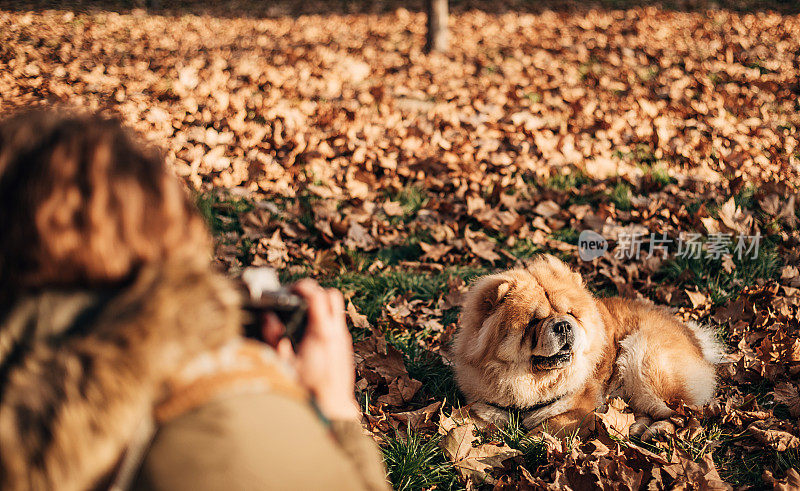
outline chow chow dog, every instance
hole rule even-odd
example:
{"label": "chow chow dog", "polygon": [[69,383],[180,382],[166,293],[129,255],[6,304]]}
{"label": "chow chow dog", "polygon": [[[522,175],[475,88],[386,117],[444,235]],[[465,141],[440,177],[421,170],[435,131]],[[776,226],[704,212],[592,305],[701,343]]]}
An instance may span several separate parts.
{"label": "chow chow dog", "polygon": [[542,254],[528,266],[482,277],[474,283],[465,297],[454,342],[452,356],[457,383],[479,417],[497,424],[508,422],[509,410],[519,411],[525,428],[532,429],[542,424],[551,432],[580,430],[591,426],[588,416],[611,395],[623,397],[639,417],[631,432],[643,433],[653,419],[662,420],[673,414],[668,403],[682,401],[691,405],[702,405],[710,400],[716,389],[715,366],[724,356],[723,349],[712,331],[696,324],[681,322],[665,309],[639,301],[619,298],[596,298],[585,286],[581,276],[555,257]]}

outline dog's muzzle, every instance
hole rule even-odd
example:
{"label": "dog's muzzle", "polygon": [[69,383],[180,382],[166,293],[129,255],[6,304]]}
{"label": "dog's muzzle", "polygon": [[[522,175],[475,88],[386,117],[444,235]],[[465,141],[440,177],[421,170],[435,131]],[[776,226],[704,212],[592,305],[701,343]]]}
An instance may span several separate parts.
{"label": "dog's muzzle", "polygon": [[547,319],[542,327],[531,357],[531,365],[534,370],[548,370],[562,367],[570,362],[572,358],[575,338],[576,320],[570,314]]}

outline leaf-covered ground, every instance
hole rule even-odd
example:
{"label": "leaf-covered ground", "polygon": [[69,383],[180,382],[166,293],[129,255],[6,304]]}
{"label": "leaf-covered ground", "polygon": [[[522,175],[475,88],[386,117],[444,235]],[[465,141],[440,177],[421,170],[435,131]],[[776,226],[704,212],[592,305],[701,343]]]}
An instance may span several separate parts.
{"label": "leaf-covered ground", "polygon": [[[800,295],[798,205],[800,182],[800,21],[795,2],[670,2],[664,7],[605,1],[594,8],[564,8],[569,2],[452,2],[452,49],[448,55],[423,55],[425,20],[414,2],[225,2],[212,8],[197,2],[170,3],[155,11],[131,10],[125,2],[49,10],[47,1],[30,10],[17,1],[0,6],[0,113],[30,104],[59,102],[115,114],[163,149],[174,171],[192,188],[216,235],[218,263],[235,275],[247,265],[268,264],[282,268],[285,280],[309,275],[345,291],[357,351],[359,393],[366,426],[383,446],[391,480],[398,489],[478,487],[575,489],[696,488],[748,487],[788,489],[800,485],[800,428]],[[597,416],[597,435],[586,440],[527,437],[518,425],[476,430],[462,420],[463,405],[445,355],[457,318],[459,297],[472,277],[520,263],[543,251],[555,253],[581,271],[597,294],[641,297],[676,308],[677,315],[715,326],[730,350],[717,399],[706,408],[678,407],[672,432],[648,444],[626,438],[631,415],[619,400]],[[672,248],[667,257],[616,258],[613,249],[620,234],[639,231],[676,238],[682,233],[763,234],[758,257],[679,259]],[[590,262],[580,261],[575,243],[582,230],[594,230],[611,239],[612,252]]]}

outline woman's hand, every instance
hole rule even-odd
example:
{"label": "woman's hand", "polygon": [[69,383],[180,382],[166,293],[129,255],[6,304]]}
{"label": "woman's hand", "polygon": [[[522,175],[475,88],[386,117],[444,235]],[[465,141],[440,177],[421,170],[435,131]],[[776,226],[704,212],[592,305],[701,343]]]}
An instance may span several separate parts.
{"label": "woman's hand", "polygon": [[291,289],[304,298],[308,306],[308,322],[304,337],[298,348],[297,353],[293,353],[290,342],[283,337],[278,343],[275,339],[276,333],[281,333],[282,327],[274,314],[268,315],[264,328],[265,337],[268,341],[275,340],[280,355],[295,365],[301,383],[311,392],[320,410],[329,420],[360,420],[361,413],[355,399],[354,391],[355,383],[355,370],[351,335],[346,327],[344,301],[342,293],[334,289],[324,289],[313,280],[305,279],[294,285]]}

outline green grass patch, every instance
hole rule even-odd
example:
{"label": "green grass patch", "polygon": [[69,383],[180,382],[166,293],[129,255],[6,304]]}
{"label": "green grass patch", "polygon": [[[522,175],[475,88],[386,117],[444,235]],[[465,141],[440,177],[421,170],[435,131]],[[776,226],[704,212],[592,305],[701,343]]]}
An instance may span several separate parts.
{"label": "green grass patch", "polygon": [[734,197],[734,201],[736,205],[744,209],[748,209],[752,210],[757,207],[757,203],[755,197],[756,191],[757,193],[757,188],[751,184],[746,184]]}
{"label": "green grass patch", "polygon": [[613,153],[616,157],[634,162],[644,167],[649,167],[654,165],[658,161],[652,148],[645,144],[639,143],[631,150],[617,150]]}
{"label": "green grass patch", "polygon": [[609,198],[615,205],[617,209],[624,211],[630,210],[631,208],[632,192],[630,186],[624,182],[619,182],[614,187],[609,194]]}
{"label": "green grass patch", "polygon": [[397,491],[428,489],[461,489],[451,463],[449,463],[439,447],[440,437],[437,435],[427,439],[410,429],[406,438],[397,435],[388,439],[382,448],[383,456],[392,488]]}
{"label": "green grass patch", "polygon": [[197,206],[213,234],[217,236],[227,233],[232,232],[241,234],[243,232],[240,221],[240,216],[252,210],[254,206],[250,200],[241,197],[237,197],[224,193],[203,193],[197,192],[194,198]]}
{"label": "green grass patch", "polygon": [[413,219],[420,210],[425,207],[430,200],[430,196],[426,190],[418,186],[407,186],[395,192],[388,193],[387,196],[390,200],[399,202],[403,209],[404,213],[401,217],[390,217],[390,222],[396,222],[400,220],[407,221]]}
{"label": "green grass patch", "polygon": [[586,285],[587,287],[594,296],[600,298],[607,298],[617,296],[619,293],[616,286],[611,281],[607,281],[599,282],[596,281]]}
{"label": "green grass patch", "polygon": [[371,273],[346,273],[320,281],[324,286],[337,288],[345,292],[351,292],[355,294],[352,299],[354,304],[362,314],[366,315],[371,323],[376,322],[385,306],[398,296],[405,296],[410,300],[418,299],[428,302],[432,302],[447,291],[449,279],[453,276],[461,276],[465,281],[485,273],[485,270],[477,268],[452,268],[436,274],[418,272],[394,271]]}
{"label": "green grass patch", "polygon": [[297,195],[297,202],[301,210],[301,213],[298,218],[298,221],[311,233],[314,240],[319,239],[319,232],[316,226],[313,210],[316,201],[317,201],[321,198],[308,192],[305,192]]}
{"label": "green grass patch", "polygon": [[714,449],[723,439],[731,437],[733,435],[727,434],[716,422],[702,426],[702,431],[693,432],[691,438],[680,438],[678,437],[669,439],[670,455],[675,448],[679,448],[685,452],[692,460],[697,461],[701,460],[703,456]]}
{"label": "green grass patch", "polygon": [[584,172],[579,169],[573,169],[568,173],[559,173],[552,176],[544,183],[544,188],[552,190],[561,191],[574,190],[592,182]]}
{"label": "green grass patch", "polygon": [[596,206],[603,202],[606,197],[606,193],[595,188],[585,191],[580,190],[577,192],[569,194],[566,204],[569,205],[583,205],[587,204]]}
{"label": "green grass patch", "polygon": [[511,254],[520,259],[525,259],[533,257],[545,251],[531,240],[527,238],[525,239],[516,240],[513,246],[507,249]]}
{"label": "green grass patch", "polygon": [[412,261],[417,260],[424,254],[419,242],[424,242],[428,243],[433,242],[429,232],[425,229],[416,229],[411,231],[402,244],[387,247],[374,251],[347,250],[346,253],[349,259],[348,270],[358,272],[365,271],[375,262],[379,260],[385,265],[396,265],[402,261]]}
{"label": "green grass patch", "polygon": [[645,187],[659,190],[670,184],[676,183],[677,181],[669,175],[666,166],[659,164],[654,164],[650,165],[643,165],[644,175],[643,179]]}
{"label": "green grass patch", "polygon": [[568,243],[573,245],[577,245],[580,234],[576,229],[570,227],[566,227],[555,231],[550,235],[553,239]]}
{"label": "green grass patch", "polygon": [[[744,255],[740,258],[734,253],[732,257],[734,265],[733,271],[729,273],[724,270],[721,259],[716,259],[707,255],[704,249],[698,257],[687,255],[680,257],[676,257],[664,263],[661,269],[654,277],[655,282],[668,282],[682,288],[690,288],[695,287],[700,291],[706,292],[714,304],[721,304],[739,294],[745,286],[752,285],[760,278],[767,279],[775,277],[780,268],[780,260],[776,250],[775,239],[767,236],[762,236],[757,256],[753,258],[751,254]],[[737,241],[735,235],[729,249],[732,253]]]}
{"label": "green grass patch", "polygon": [[368,252],[359,250],[351,249],[346,250],[347,260],[347,270],[354,272],[362,272],[367,271],[370,266],[379,260],[386,266],[396,265],[402,261],[409,261],[418,259],[422,254],[422,250],[417,241],[407,241],[407,243],[402,245],[392,246],[375,251]]}
{"label": "green grass patch", "polygon": [[386,340],[400,350],[404,355],[406,367],[411,377],[422,382],[422,400],[431,397],[449,406],[457,406],[466,402],[458,388],[452,369],[444,363],[438,354],[427,350],[419,343],[418,338],[425,336],[411,335],[404,333],[389,333]]}
{"label": "green grass patch", "polygon": [[657,158],[653,150],[650,146],[643,144],[637,144],[631,154],[632,158],[641,165],[651,167],[656,164]]}
{"label": "green grass patch", "polygon": [[536,92],[529,92],[524,95],[524,97],[532,104],[537,104],[541,102],[542,100],[542,95]]}
{"label": "green grass patch", "polygon": [[779,452],[768,447],[752,448],[745,453],[737,443],[744,441],[752,441],[752,437],[745,432],[734,433],[722,428],[716,423],[705,420],[702,424],[704,430],[690,440],[684,439],[675,439],[671,444],[672,448],[679,447],[683,449],[695,460],[699,460],[705,451],[713,451],[712,457],[719,471],[721,478],[735,487],[762,489],[764,485],[763,474],[765,470],[770,470],[776,477],[784,474],[790,469],[800,469],[800,449],[790,449],[783,452]]}
{"label": "green grass patch", "polygon": [[310,276],[310,271],[304,268],[298,268],[295,267],[291,268],[287,268],[279,269],[278,272],[281,285],[289,285],[298,281],[302,279]]}
{"label": "green grass patch", "polygon": [[448,325],[456,323],[460,312],[460,307],[452,307],[452,308],[445,310],[443,314],[441,322],[444,327],[447,327]]}
{"label": "green grass patch", "polygon": [[547,463],[547,449],[543,439],[530,436],[522,423],[522,418],[519,412],[513,411],[510,414],[509,421],[503,428],[499,428],[489,433],[485,438],[491,441],[500,441],[512,448],[522,452],[525,467],[531,472],[535,472],[538,467]]}

